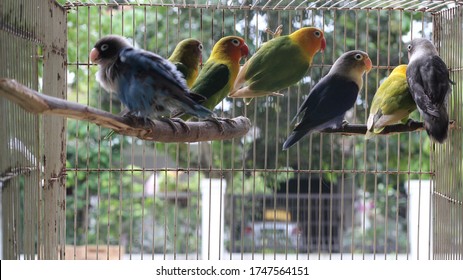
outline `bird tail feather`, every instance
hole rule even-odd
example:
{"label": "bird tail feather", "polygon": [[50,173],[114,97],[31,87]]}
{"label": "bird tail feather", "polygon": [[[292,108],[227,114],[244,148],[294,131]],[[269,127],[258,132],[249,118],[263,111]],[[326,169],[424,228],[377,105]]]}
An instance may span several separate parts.
{"label": "bird tail feather", "polygon": [[296,143],[309,132],[305,131],[293,131],[291,134],[284,143],[283,146],[283,150],[286,150],[292,146]]}
{"label": "bird tail feather", "polygon": [[447,139],[448,135],[448,128],[449,118],[447,113],[445,110],[441,110],[439,114],[441,116],[438,118],[434,117],[436,116],[426,115],[426,113],[423,117],[426,130],[431,139],[439,143],[442,143]]}

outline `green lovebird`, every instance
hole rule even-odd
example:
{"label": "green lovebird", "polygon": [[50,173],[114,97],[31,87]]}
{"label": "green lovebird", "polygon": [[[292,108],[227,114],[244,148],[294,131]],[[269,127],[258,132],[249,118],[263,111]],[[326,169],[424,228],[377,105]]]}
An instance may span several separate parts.
{"label": "green lovebird", "polygon": [[197,77],[199,72],[199,68],[202,62],[202,54],[203,46],[201,42],[195,39],[189,38],[190,39],[185,39],[179,42],[171,55],[168,59],[171,62],[176,66],[177,70],[181,72],[186,81],[188,87],[191,88]]}
{"label": "green lovebird", "polygon": [[281,95],[277,91],[288,87],[300,81],[306,74],[312,62],[314,55],[321,50],[325,50],[326,44],[323,31],[317,28],[311,27],[305,27],[285,36],[279,36],[263,44],[249,60],[244,65],[239,72],[230,95],[233,98],[251,98],[268,95]]}
{"label": "green lovebird", "polygon": [[[210,56],[204,65],[191,89],[192,92],[205,98],[205,100],[201,102],[201,105],[211,110],[212,110],[228,95],[240,68],[240,63],[241,58],[247,56],[249,52],[248,46],[241,37],[233,36],[228,36],[220,39],[214,46]],[[192,117],[189,115],[185,115],[181,118],[186,121]]]}
{"label": "green lovebird", "polygon": [[405,123],[409,120],[409,115],[416,109],[416,105],[410,93],[406,77],[406,73],[407,65],[403,64],[396,67],[378,88],[373,98],[367,123],[367,132],[364,138],[369,139],[382,131],[385,126],[398,123],[400,122]]}

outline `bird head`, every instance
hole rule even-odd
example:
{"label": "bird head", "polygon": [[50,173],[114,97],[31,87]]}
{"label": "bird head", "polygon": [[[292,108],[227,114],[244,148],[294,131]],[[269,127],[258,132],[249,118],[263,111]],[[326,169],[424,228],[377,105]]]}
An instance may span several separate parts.
{"label": "bird head", "polygon": [[214,46],[211,55],[211,57],[226,59],[226,58],[230,59],[234,62],[239,62],[242,57],[246,57],[249,53],[249,49],[243,38],[236,36],[228,36],[220,39]]}
{"label": "bird head", "polygon": [[369,72],[372,68],[372,62],[367,53],[359,50],[355,50],[346,52],[337,59],[328,73],[334,73],[348,77],[357,83],[360,89],[363,85],[363,81],[362,77],[365,72]]}
{"label": "bird head", "polygon": [[438,53],[435,47],[431,41],[427,39],[423,38],[418,38],[414,39],[409,43],[407,47],[408,52],[409,64],[413,59],[413,57],[429,56],[434,55],[438,55]]}
{"label": "bird head", "polygon": [[304,27],[292,33],[288,36],[302,47],[307,55],[310,61],[311,61],[313,57],[316,53],[320,51],[324,51],[326,47],[326,42],[323,31],[317,28],[313,27]]}
{"label": "bird head", "polygon": [[131,46],[128,40],[123,37],[116,35],[109,35],[103,37],[99,40],[96,43],[91,51],[89,56],[91,61],[100,65],[105,65],[114,61],[122,49],[126,48]]}
{"label": "bird head", "polygon": [[182,40],[178,43],[172,54],[169,58],[170,61],[180,62],[193,68],[196,68],[197,66],[202,64],[202,55],[203,47],[202,43],[198,40],[190,38]]}

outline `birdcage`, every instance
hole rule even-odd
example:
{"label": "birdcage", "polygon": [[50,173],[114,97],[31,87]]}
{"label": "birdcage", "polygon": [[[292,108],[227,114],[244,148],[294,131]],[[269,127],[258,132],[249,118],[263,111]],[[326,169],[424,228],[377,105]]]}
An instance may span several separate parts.
{"label": "birdcage", "polygon": [[[463,87],[463,1],[372,0],[346,1],[243,0],[215,1],[110,0],[102,1],[4,1],[0,2],[1,82],[0,184],[2,189],[2,259],[212,259],[463,259],[462,107]],[[316,55],[306,78],[281,92],[284,96],[258,97],[247,106],[241,99],[224,99],[215,109],[217,115],[228,118],[243,116],[252,124],[246,135],[222,140],[186,141],[154,141],[117,133],[106,139],[111,129],[80,118],[78,114],[66,117],[57,110],[23,109],[20,105],[35,98],[21,99],[19,93],[29,89],[117,115],[124,107],[95,81],[97,66],[90,61],[89,53],[97,40],[108,33],[127,37],[134,46],[168,57],[179,40],[192,37],[202,41],[204,62],[209,56],[213,45],[223,36],[236,35],[244,38],[252,54],[263,44],[272,39],[272,32],[281,24],[283,36],[305,26],[316,26],[324,31],[327,43],[325,51]],[[406,43],[417,36],[431,39],[449,68],[451,79],[455,82],[448,106],[452,127],[444,144],[432,143],[424,130],[398,130],[366,141],[363,134],[370,104],[377,88],[395,66],[408,62]],[[354,49],[365,50],[373,62],[373,69],[364,76],[364,85],[353,108],[346,115],[351,129],[317,133],[305,138],[289,150],[282,151],[282,144],[292,128],[291,121],[303,99],[343,52]],[[416,111],[411,117],[419,122],[420,116]]]}

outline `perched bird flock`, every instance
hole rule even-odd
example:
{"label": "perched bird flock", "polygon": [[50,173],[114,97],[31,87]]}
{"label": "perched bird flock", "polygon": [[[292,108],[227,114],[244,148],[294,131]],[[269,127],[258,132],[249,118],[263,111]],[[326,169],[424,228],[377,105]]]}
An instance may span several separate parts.
{"label": "perched bird flock", "polygon": [[[249,56],[249,48],[244,39],[237,36],[226,36],[216,42],[207,61],[203,66],[203,43],[193,38],[180,41],[168,59],[151,52],[133,47],[126,38],[116,35],[105,36],[97,41],[90,53],[90,60],[100,66],[95,78],[106,91],[114,93],[126,108],[126,115],[149,122],[154,118],[169,123],[176,132],[175,122],[179,122],[188,132],[188,127],[184,122],[193,117],[216,122],[223,131],[222,119],[233,125],[231,120],[217,118],[212,111],[224,98],[243,98],[247,105],[254,98],[270,95],[283,96],[280,91],[297,83],[306,76],[314,57],[325,50],[327,44],[323,31],[314,27],[304,27],[287,35],[280,36],[281,28],[276,36],[264,44],[240,67],[240,62]],[[409,64],[398,65],[381,84],[377,90],[371,103],[365,139],[378,135],[387,125],[410,122],[409,116],[416,108],[420,112],[427,133],[434,142],[443,143],[448,136],[449,120],[447,105],[452,83],[448,69],[431,41],[422,38],[412,40],[408,46]],[[327,74],[311,89],[294,117],[293,121],[299,120],[282,146],[285,151],[306,135],[329,128],[343,128],[346,124],[345,115],[354,105],[363,85],[363,75],[372,69],[372,62],[366,52],[359,50],[352,50],[344,53],[337,59]]]}

